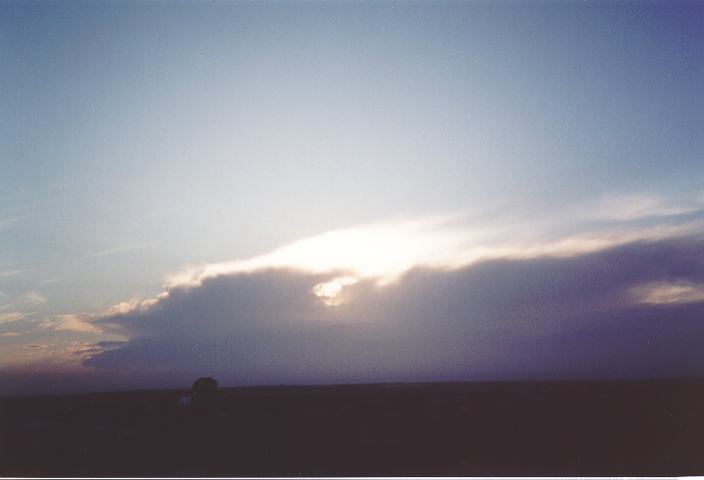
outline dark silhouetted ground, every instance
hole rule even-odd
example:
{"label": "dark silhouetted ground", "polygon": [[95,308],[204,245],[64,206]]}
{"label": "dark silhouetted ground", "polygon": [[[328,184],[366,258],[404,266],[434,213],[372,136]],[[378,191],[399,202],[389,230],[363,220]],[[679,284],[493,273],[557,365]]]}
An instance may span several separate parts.
{"label": "dark silhouetted ground", "polygon": [[377,475],[704,475],[704,380],[668,381],[471,383],[297,387],[221,388],[216,410],[203,413],[176,407],[182,391],[151,391],[0,399],[0,474],[15,476],[123,476],[352,475],[356,476]]}

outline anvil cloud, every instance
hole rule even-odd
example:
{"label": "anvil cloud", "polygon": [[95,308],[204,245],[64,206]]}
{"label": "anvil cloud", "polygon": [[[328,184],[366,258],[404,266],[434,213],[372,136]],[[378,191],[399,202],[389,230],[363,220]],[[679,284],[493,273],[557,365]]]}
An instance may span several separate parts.
{"label": "anvil cloud", "polygon": [[[153,299],[119,305],[93,321],[98,329],[130,339],[126,343],[90,353],[83,364],[102,371],[160,374],[165,382],[177,383],[199,373],[212,372],[231,383],[298,383],[400,380],[517,378],[636,377],[701,374],[695,339],[704,340],[704,326],[698,319],[704,308],[700,285],[704,282],[704,244],[701,222],[678,213],[665,224],[602,226],[590,232],[551,233],[549,223],[521,237],[526,225],[516,222],[494,230],[471,225],[456,216],[362,226],[307,239],[255,259],[202,266],[171,278],[165,291]],[[363,267],[367,250],[370,258],[387,259],[387,263],[370,261],[369,265],[389,265],[389,270],[368,270]],[[323,259],[311,265],[304,262],[317,250]]]}

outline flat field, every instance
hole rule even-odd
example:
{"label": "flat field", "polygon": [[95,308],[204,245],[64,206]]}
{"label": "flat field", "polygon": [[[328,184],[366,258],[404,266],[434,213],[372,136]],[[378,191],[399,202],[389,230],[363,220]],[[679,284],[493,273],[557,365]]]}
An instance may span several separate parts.
{"label": "flat field", "polygon": [[31,397],[0,398],[0,476],[196,476],[455,475],[620,475],[704,475],[704,380],[480,383],[396,384],[221,388],[217,406],[204,414],[178,407],[177,400],[185,391],[143,391]]}

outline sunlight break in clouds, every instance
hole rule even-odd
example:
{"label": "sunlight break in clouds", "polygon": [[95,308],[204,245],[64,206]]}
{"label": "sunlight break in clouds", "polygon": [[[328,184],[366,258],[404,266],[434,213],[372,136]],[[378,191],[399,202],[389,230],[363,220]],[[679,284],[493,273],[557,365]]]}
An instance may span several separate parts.
{"label": "sunlight break in clouds", "polygon": [[337,277],[330,281],[318,284],[313,288],[313,292],[325,305],[332,306],[337,306],[343,303],[343,299],[340,295],[345,286],[356,284],[360,279],[350,276],[344,276],[340,277]]}
{"label": "sunlight break in clouds", "polygon": [[632,288],[631,293],[639,303],[656,305],[667,304],[684,304],[700,302],[704,302],[704,284],[685,281],[678,281],[674,282],[654,282]]}

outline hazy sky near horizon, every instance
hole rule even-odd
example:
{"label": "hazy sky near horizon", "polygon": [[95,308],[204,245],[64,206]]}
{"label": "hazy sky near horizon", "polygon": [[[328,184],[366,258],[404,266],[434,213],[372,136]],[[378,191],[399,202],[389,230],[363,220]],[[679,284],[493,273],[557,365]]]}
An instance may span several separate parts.
{"label": "hazy sky near horizon", "polygon": [[[36,372],[56,377],[56,389],[74,388],[58,374],[82,376],[92,386],[177,383],[198,372],[217,371],[233,383],[406,379],[703,374],[691,339],[704,340],[696,318],[704,300],[701,240],[704,217],[704,3],[692,2],[24,2],[0,2],[0,351],[0,365],[18,385]],[[563,304],[546,291],[568,284],[583,293]],[[652,343],[670,343],[642,368],[635,366]],[[493,290],[476,299],[482,287],[473,276],[491,279]],[[507,304],[526,314],[521,322],[503,310]],[[241,371],[228,377],[226,366],[234,362]],[[416,297],[427,299],[428,311],[413,303]],[[554,352],[531,361],[538,350]],[[412,279],[430,269],[419,285]]]}

